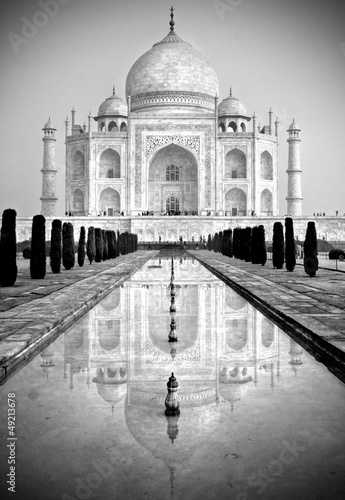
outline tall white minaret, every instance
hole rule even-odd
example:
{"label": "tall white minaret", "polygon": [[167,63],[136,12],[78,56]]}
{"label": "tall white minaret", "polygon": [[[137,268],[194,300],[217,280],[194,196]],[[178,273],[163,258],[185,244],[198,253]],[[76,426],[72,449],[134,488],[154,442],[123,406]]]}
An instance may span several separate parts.
{"label": "tall white minaret", "polygon": [[55,212],[57,199],[56,194],[56,175],[57,171],[55,167],[55,141],[56,143],[55,133],[56,129],[49,119],[43,128],[44,134],[43,140],[44,144],[43,167],[41,170],[42,174],[42,194],[41,198],[42,204],[41,214],[45,216],[55,216]]}
{"label": "tall white minaret", "polygon": [[301,140],[299,136],[300,129],[294,120],[288,129],[289,137],[287,141],[289,144],[289,149],[288,168],[286,171],[288,175],[288,190],[286,199],[287,201],[287,215],[292,217],[297,216],[302,216],[302,203],[303,199],[302,194],[301,177],[302,171],[300,167],[300,144]]}

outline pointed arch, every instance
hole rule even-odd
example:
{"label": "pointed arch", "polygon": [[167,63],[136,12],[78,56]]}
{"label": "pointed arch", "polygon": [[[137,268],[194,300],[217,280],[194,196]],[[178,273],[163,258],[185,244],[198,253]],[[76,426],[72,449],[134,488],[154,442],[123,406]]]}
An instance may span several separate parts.
{"label": "pointed arch", "polygon": [[265,151],[261,154],[260,159],[260,175],[261,179],[269,180],[273,180],[273,160],[271,154],[267,151]]}
{"label": "pointed arch", "polygon": [[108,216],[118,215],[120,212],[120,194],[114,189],[109,187],[103,190],[100,194],[100,198],[99,205],[101,213],[104,214],[104,213]]}
{"label": "pointed arch", "polygon": [[225,132],[225,126],[223,122],[220,122],[219,125],[219,131],[221,132]]}
{"label": "pointed arch", "polygon": [[102,120],[100,123],[99,121],[98,130],[102,132],[105,130],[105,124]]}
{"label": "pointed arch", "polygon": [[72,180],[83,180],[85,177],[85,158],[84,154],[80,151],[79,150],[74,153],[72,163]]}
{"label": "pointed arch", "polygon": [[261,192],[260,201],[260,209],[261,215],[268,216],[274,215],[273,214],[273,198],[272,194],[270,190],[266,188]]}
{"label": "pointed arch", "polygon": [[245,153],[238,149],[234,148],[226,154],[225,159],[225,178],[247,178],[247,161]]}
{"label": "pointed arch", "polygon": [[236,319],[232,319],[226,320],[226,342],[230,349],[238,351],[242,350],[247,344],[248,340],[248,323],[247,319],[243,318]]}
{"label": "pointed arch", "polygon": [[243,132],[246,132],[246,126],[245,122],[241,122],[241,126],[240,124],[241,128],[242,133]]}
{"label": "pointed arch", "polygon": [[243,216],[247,215],[247,198],[246,194],[242,189],[238,188],[231,188],[225,195],[225,210],[229,212],[233,216]]}
{"label": "pointed arch", "polygon": [[267,319],[263,317],[261,324],[261,341],[264,347],[269,348],[273,342],[274,341],[275,333],[275,327],[273,323]]}
{"label": "pointed arch", "polygon": [[110,148],[109,148],[102,152],[99,161],[98,178],[120,178],[120,169],[121,163],[120,156],[118,152]]}
{"label": "pointed arch", "polygon": [[115,121],[111,121],[108,126],[108,131],[111,132],[116,132],[118,129],[117,125]]}
{"label": "pointed arch", "polygon": [[123,132],[127,132],[127,124],[124,122],[122,122],[120,127],[120,131]]}
{"label": "pointed arch", "polygon": [[236,132],[237,130],[237,124],[233,121],[231,121],[228,126],[228,128],[232,129],[233,132]]}
{"label": "pointed arch", "polygon": [[72,200],[73,212],[77,215],[84,215],[85,208],[84,198],[84,194],[82,190],[80,189],[76,189],[73,193]]}
{"label": "pointed arch", "polygon": [[113,351],[119,346],[120,342],[120,320],[110,319],[96,319],[97,325],[98,341],[101,348],[106,351]]}

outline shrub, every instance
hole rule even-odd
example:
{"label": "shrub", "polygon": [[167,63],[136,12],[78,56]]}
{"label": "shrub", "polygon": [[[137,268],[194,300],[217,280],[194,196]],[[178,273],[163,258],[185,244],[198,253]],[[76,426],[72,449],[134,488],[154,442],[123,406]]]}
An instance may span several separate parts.
{"label": "shrub", "polygon": [[103,231],[99,228],[95,228],[95,250],[96,248],[95,257],[95,262],[99,263],[100,262],[102,261],[103,251],[102,232]]}
{"label": "shrub", "polygon": [[69,222],[63,224],[62,237],[62,263],[66,270],[69,270],[73,268],[75,264],[75,253],[74,232],[73,225]]}
{"label": "shrub", "polygon": [[235,228],[233,232],[233,255],[237,260],[239,257],[239,244],[240,246],[239,237],[239,228]]}
{"label": "shrub", "polygon": [[103,246],[102,260],[104,261],[108,259],[108,243],[107,234],[106,230],[102,230],[102,248]]}
{"label": "shrub", "polygon": [[247,262],[251,262],[252,259],[251,254],[251,242],[252,228],[250,227],[246,227],[244,230],[244,260]]}
{"label": "shrub", "polygon": [[252,229],[251,241],[252,263],[254,264],[258,264],[260,263],[259,252],[259,227],[255,225]]}
{"label": "shrub", "polygon": [[16,249],[16,211],[12,209],[7,209],[3,211],[0,244],[0,284],[5,287],[14,285],[17,278]]}
{"label": "shrub", "polygon": [[310,277],[314,277],[318,268],[317,247],[317,242],[315,226],[315,222],[308,222],[306,235],[304,243],[304,267],[305,271]]}
{"label": "shrub", "polygon": [[281,222],[275,222],[273,229],[273,267],[278,269],[282,269],[284,262],[284,239],[283,226]]}
{"label": "shrub", "polygon": [[26,259],[30,259],[31,255],[31,247],[25,247],[23,250],[23,258]]}
{"label": "shrub", "polygon": [[340,256],[345,257],[345,252],[341,249],[333,249],[331,250],[330,250],[328,255],[329,259],[333,260],[338,259],[339,259]]}
{"label": "shrub", "polygon": [[232,230],[230,229],[223,231],[223,251],[224,255],[229,256],[227,257],[232,257]]}
{"label": "shrub", "polygon": [[85,228],[83,225],[80,229],[80,234],[78,246],[78,265],[81,267],[83,267],[85,259],[85,243],[86,235]]}
{"label": "shrub", "polygon": [[296,255],[294,235],[293,221],[291,217],[286,217],[285,220],[285,257],[286,269],[291,272],[294,270],[296,263]]}
{"label": "shrub", "polygon": [[96,250],[95,241],[95,230],[93,226],[88,227],[88,233],[86,251],[90,266],[92,263],[95,259]]}
{"label": "shrub", "polygon": [[52,221],[51,237],[50,260],[51,269],[53,273],[60,273],[61,268],[62,246],[62,223],[60,219],[56,219]]}
{"label": "shrub", "polygon": [[212,248],[212,241],[211,234],[208,235],[207,245],[207,249],[210,251]]}
{"label": "shrub", "polygon": [[112,233],[114,233],[110,230],[108,230],[106,231],[108,246],[108,257],[109,259],[113,259],[114,258],[113,253],[114,255],[113,242]]}
{"label": "shrub", "polygon": [[222,253],[223,247],[223,233],[221,230],[218,234],[218,252],[221,253]]}
{"label": "shrub", "polygon": [[321,252],[328,252],[333,249],[333,246],[328,241],[320,239],[317,239],[317,249],[318,253]]}
{"label": "shrub", "polygon": [[259,263],[263,266],[264,266],[267,260],[267,254],[265,238],[265,229],[263,225],[259,225],[258,232],[258,245]]}
{"label": "shrub", "polygon": [[32,230],[31,247],[30,270],[30,274],[32,279],[44,279],[46,272],[46,256],[45,233],[45,219],[43,215],[37,215],[33,217]]}
{"label": "shrub", "polygon": [[119,230],[117,230],[116,235],[116,257],[119,257],[120,253],[120,234]]}

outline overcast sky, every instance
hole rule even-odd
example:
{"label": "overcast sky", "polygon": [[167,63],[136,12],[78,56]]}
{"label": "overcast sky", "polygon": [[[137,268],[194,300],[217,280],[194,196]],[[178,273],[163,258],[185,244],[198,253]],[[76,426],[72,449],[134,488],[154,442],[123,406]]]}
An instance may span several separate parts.
{"label": "overcast sky", "polygon": [[[305,215],[320,211],[330,215],[345,212],[345,27],[342,0],[174,0],[176,31],[180,37],[208,58],[218,74],[220,85],[220,99],[228,97],[230,85],[251,116],[255,110],[261,125],[268,124],[268,111],[271,106],[280,121],[280,199],[280,215],[286,213],[287,167],[288,150],[286,130],[294,117],[301,130],[301,146],[303,209]],[[58,215],[64,214],[64,133],[66,117],[75,106],[77,123],[86,123],[89,111],[95,116],[101,102],[112,94],[112,85],[116,84],[116,94],[125,99],[125,83],[128,72],[135,61],[168,33],[170,0],[13,0],[1,3],[0,21],[1,29],[1,153],[0,210],[11,207],[21,216],[38,214],[41,210],[42,159],[43,155],[42,128],[50,116],[57,129],[57,155]],[[44,17],[42,3],[59,5]],[[26,19],[41,26],[34,31],[29,31]]]}

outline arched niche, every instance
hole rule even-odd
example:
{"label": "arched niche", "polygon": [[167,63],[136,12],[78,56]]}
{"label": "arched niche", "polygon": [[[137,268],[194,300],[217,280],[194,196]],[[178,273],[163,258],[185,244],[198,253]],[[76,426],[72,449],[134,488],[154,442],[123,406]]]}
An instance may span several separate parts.
{"label": "arched niche", "polygon": [[113,351],[119,346],[120,342],[120,320],[110,319],[97,319],[96,322],[97,328],[98,342],[101,348],[106,351]]}
{"label": "arched niche", "polygon": [[72,165],[72,180],[83,180],[85,177],[85,158],[83,153],[79,151],[76,151],[73,156]]}
{"label": "arched niche", "polygon": [[112,149],[108,148],[100,155],[99,163],[98,176],[100,178],[120,178],[120,162],[121,164],[120,156],[118,152]]}
{"label": "arched niche", "polygon": [[225,132],[225,126],[223,122],[220,122],[219,125],[219,131],[221,132]]}
{"label": "arched niche", "polygon": [[235,148],[228,152],[225,157],[225,178],[247,178],[247,162],[246,155],[239,149]]}
{"label": "arched niche", "polygon": [[98,131],[104,132],[105,130],[105,124],[102,120],[100,123],[99,121],[98,127]]}
{"label": "arched niche", "polygon": [[275,334],[275,327],[273,323],[267,319],[263,317],[261,324],[261,341],[263,346],[267,348],[269,348],[272,344],[274,340]]}
{"label": "arched niche", "polygon": [[118,129],[117,125],[115,121],[111,121],[108,126],[108,131],[111,132],[116,132]]}
{"label": "arched niche", "polygon": [[122,122],[120,127],[120,131],[123,132],[127,132],[127,124],[124,122]]}
{"label": "arched niche", "polygon": [[246,318],[240,318],[236,319],[231,319],[227,320],[225,325],[226,329],[226,342],[229,348],[233,350],[239,351],[243,349],[247,345],[248,339],[248,322]]}
{"label": "arched niche", "polygon": [[236,122],[232,121],[231,121],[228,126],[228,129],[231,129],[228,131],[232,132],[236,132],[237,130],[237,126]]}
{"label": "arched niche", "polygon": [[82,190],[80,189],[76,189],[73,193],[72,200],[73,212],[76,214],[80,215],[84,215],[85,207],[84,198],[84,194]]}
{"label": "arched niche", "polygon": [[260,159],[260,175],[261,179],[269,180],[273,180],[273,160],[271,154],[267,151],[265,151],[261,154]]}
{"label": "arched niche", "polygon": [[226,192],[225,199],[225,210],[233,216],[243,216],[247,215],[247,198],[246,194],[242,189],[238,188],[233,188]]}
{"label": "arched niche", "polygon": [[99,204],[100,210],[104,215],[104,213],[108,216],[112,216],[116,215],[120,213],[120,194],[114,189],[109,187],[103,190],[100,195],[100,200]]}
{"label": "arched niche", "polygon": [[273,197],[271,191],[266,188],[262,192],[260,196],[260,209],[261,215],[268,216],[274,215],[273,214]]}
{"label": "arched niche", "polygon": [[150,162],[149,168],[148,191],[148,210],[153,210],[156,214],[166,210],[167,200],[172,197],[179,199],[179,209],[181,212],[188,211],[188,213],[198,210],[198,164],[196,159],[190,151],[176,144],[171,144],[162,148],[155,153]]}
{"label": "arched niche", "polygon": [[227,307],[234,311],[238,311],[246,307],[247,303],[247,301],[230,287],[226,287],[225,290],[225,300]]}
{"label": "arched niche", "polygon": [[246,126],[245,122],[241,122],[241,126],[240,124],[241,130],[242,132],[246,132]]}

